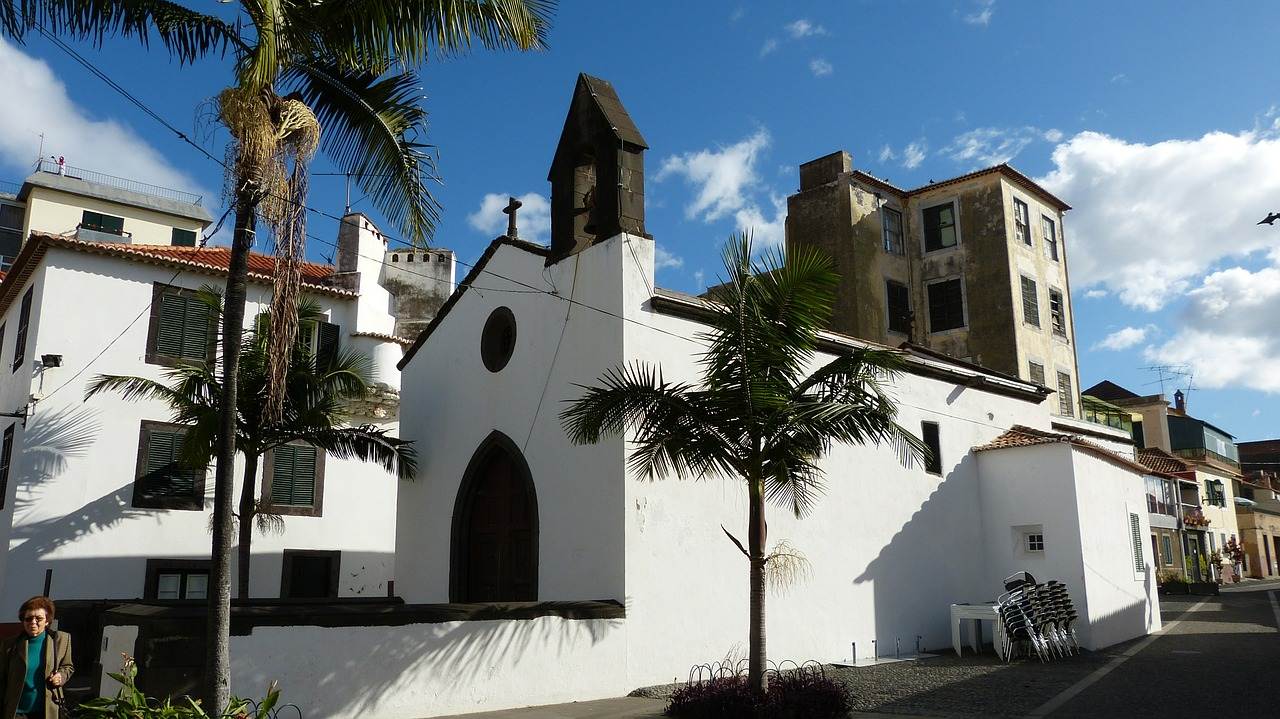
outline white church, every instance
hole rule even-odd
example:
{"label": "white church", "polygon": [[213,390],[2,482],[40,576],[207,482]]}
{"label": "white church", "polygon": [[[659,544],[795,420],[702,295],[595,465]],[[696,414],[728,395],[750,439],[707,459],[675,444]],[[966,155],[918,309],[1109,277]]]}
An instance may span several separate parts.
{"label": "white church", "polygon": [[[721,528],[742,536],[747,518],[746,486],[734,479],[637,478],[627,472],[628,444],[621,436],[588,447],[571,444],[558,418],[565,405],[612,367],[639,361],[659,366],[668,380],[695,382],[708,300],[655,287],[653,239],[644,232],[644,140],[608,82],[581,75],[551,168],[552,234],[549,248],[518,239],[518,223],[491,245],[398,360],[399,432],[419,449],[417,479],[398,483],[380,531],[393,529],[394,552],[385,573],[395,596],[379,604],[336,598],[236,607],[232,624],[233,691],[250,696],[275,679],[308,717],[403,719],[624,695],[635,688],[685,677],[693,664],[745,656],[748,621],[747,564]],[[838,445],[823,462],[828,489],[810,516],[798,521],[787,510],[769,508],[770,542],[784,541],[808,558],[808,570],[799,581],[768,596],[769,658],[831,662],[896,644],[943,651],[951,646],[950,604],[994,600],[1005,577],[1019,570],[1066,583],[1078,612],[1081,645],[1095,650],[1160,628],[1142,468],[1125,433],[1052,415],[1044,386],[907,346],[908,369],[893,386],[902,425],[935,442],[937,463],[906,468],[889,449]],[[203,626],[203,604],[155,601],[122,604],[102,614],[101,664],[108,670],[121,651],[143,655],[157,650],[158,627]],[[353,241],[362,256],[384,256],[383,267],[360,268],[372,276],[392,266],[383,238],[361,217]],[[827,333],[814,367],[866,342]],[[328,541],[338,551],[347,537],[329,534]]]}

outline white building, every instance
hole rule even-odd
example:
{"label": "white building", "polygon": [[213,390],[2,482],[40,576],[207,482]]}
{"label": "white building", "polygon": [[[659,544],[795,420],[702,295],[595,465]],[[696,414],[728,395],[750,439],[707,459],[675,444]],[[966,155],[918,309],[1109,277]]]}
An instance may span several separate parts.
{"label": "white building", "polygon": [[[244,616],[245,631],[232,637],[233,685],[247,694],[276,679],[304,700],[306,716],[406,718],[621,695],[642,686],[685,677],[693,664],[745,656],[748,621],[748,565],[721,529],[743,536],[748,502],[740,479],[640,481],[627,471],[628,446],[622,437],[583,447],[570,444],[558,416],[564,405],[611,368],[637,361],[659,366],[668,381],[696,382],[706,300],[654,288],[654,242],[644,233],[642,138],[608,83],[582,76],[552,168],[552,247],[503,237],[494,241],[402,360],[402,437],[415,441],[422,457],[417,481],[398,485],[395,590],[410,604],[363,617],[327,616],[310,626],[284,626]],[[1123,432],[1076,422],[1095,442],[1061,431],[1042,386],[923,350],[908,349],[908,371],[893,385],[902,423],[935,444],[937,466],[905,468],[888,449],[838,445],[823,461],[828,489],[813,513],[802,521],[776,506],[768,510],[770,546],[784,540],[807,557],[811,570],[797,585],[768,597],[768,648],[771,659],[831,661],[872,650],[950,647],[949,604],[991,600],[1002,591],[1001,579],[1019,570],[1066,583],[1081,617],[1078,628],[1083,645],[1097,649],[1160,627],[1142,469]],[[115,616],[110,651],[132,647],[145,616]],[[815,368],[863,341],[829,333],[813,361]]]}
{"label": "white building", "polygon": [[[126,401],[116,392],[85,399],[85,386],[98,374],[138,375],[163,381],[173,363],[210,361],[217,338],[206,311],[190,296],[204,285],[224,287],[229,248],[199,247],[192,237],[208,228],[209,217],[203,208],[97,182],[37,171],[7,203],[23,209],[27,236],[0,285],[0,406],[3,443],[0,464],[0,540],[8,549],[0,558],[0,606],[13,607],[48,585],[66,629],[90,632],[93,620],[76,612],[79,600],[196,599],[206,596],[214,468],[195,473],[173,472],[167,457],[182,429],[171,424],[168,406],[158,401]],[[297,462],[288,487],[280,481],[275,452],[264,458],[259,475],[262,500],[285,517],[283,534],[255,534],[250,589],[252,597],[386,597],[393,574],[396,479],[375,465],[324,457],[324,451],[306,445],[288,450]],[[425,321],[453,287],[453,255],[447,251],[388,251],[386,240],[363,215],[347,216],[336,242],[336,266],[308,263],[303,266],[303,295],[318,304],[326,320],[309,328],[317,351],[353,349],[372,357],[376,392],[350,407],[351,423],[370,423],[396,433],[400,384],[396,366],[407,341],[396,333],[401,325]],[[274,258],[251,255],[246,326],[270,304]],[[75,225],[80,216],[98,222],[98,230]],[[83,637],[89,656],[97,657],[94,638]]]}

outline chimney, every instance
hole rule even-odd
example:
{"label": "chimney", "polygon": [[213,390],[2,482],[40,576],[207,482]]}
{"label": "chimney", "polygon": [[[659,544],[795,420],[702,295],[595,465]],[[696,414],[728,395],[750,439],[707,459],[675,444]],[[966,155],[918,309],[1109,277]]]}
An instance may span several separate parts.
{"label": "chimney", "polygon": [[1180,413],[1185,413],[1185,395],[1180,389],[1174,393],[1175,409]]}
{"label": "chimney", "polygon": [[852,168],[852,157],[847,151],[841,150],[804,163],[799,166],[800,183],[800,192],[832,182],[837,181],[842,174],[850,172]]}

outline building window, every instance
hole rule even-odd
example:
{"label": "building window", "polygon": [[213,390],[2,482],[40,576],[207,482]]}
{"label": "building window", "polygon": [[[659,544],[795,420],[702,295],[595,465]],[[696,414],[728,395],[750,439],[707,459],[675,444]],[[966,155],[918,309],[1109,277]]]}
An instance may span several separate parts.
{"label": "building window", "polygon": [[280,598],[336,598],[338,594],[340,563],[340,551],[291,550],[286,548],[283,552],[283,561]]}
{"label": "building window", "polygon": [[1145,569],[1145,563],[1143,555],[1140,519],[1138,514],[1129,513],[1129,520],[1131,536],[1131,546],[1133,557],[1133,564],[1135,573],[1143,573]]}
{"label": "building window", "polygon": [[1022,302],[1025,322],[1036,327],[1040,327],[1040,322],[1038,310],[1038,295],[1036,282],[1032,279],[1022,275],[1021,282]]}
{"label": "building window", "polygon": [[928,455],[925,459],[925,469],[928,473],[942,475],[942,460],[941,456],[939,424],[935,422],[923,421],[921,425],[921,438],[928,448]]}
{"label": "building window", "polygon": [[146,355],[146,363],[172,366],[183,363],[201,363],[210,361],[214,354],[217,331],[215,311],[191,290],[158,283],[154,285]]}
{"label": "building window", "polygon": [[1057,239],[1056,224],[1054,220],[1046,216],[1042,216],[1042,226],[1045,243],[1045,251],[1048,258],[1054,261],[1058,261],[1059,257]]}
{"label": "building window", "polygon": [[188,429],[180,425],[144,420],[141,425],[138,456],[132,502],[134,508],[144,508],[202,511],[205,494],[206,467],[190,467],[181,461],[181,448]]}
{"label": "building window", "polygon": [[1032,361],[1028,362],[1029,368],[1029,378],[1031,382],[1041,386],[1046,386],[1045,377],[1045,368],[1042,364]]}
{"label": "building window", "polygon": [[1025,547],[1028,552],[1044,552],[1044,538],[1042,533],[1027,533],[1024,535],[1025,541]]}
{"label": "building window", "polygon": [[10,473],[14,432],[14,424],[11,424],[4,430],[2,447],[0,447],[0,509],[4,508],[7,496],[7,487]]}
{"label": "building window", "polygon": [[953,247],[957,244],[957,231],[955,219],[955,208],[953,202],[927,208],[923,210],[923,220],[925,236],[925,248],[927,252]]}
{"label": "building window", "polygon": [[267,454],[264,461],[263,504],[268,506],[272,513],[299,516],[322,516],[323,485],[325,452],[306,443],[294,443],[273,448]]}
{"label": "building window", "polygon": [[1161,545],[1162,549],[1161,556],[1162,561],[1165,566],[1173,566],[1174,562],[1171,537],[1166,534],[1161,534]]}
{"label": "building window", "polygon": [[1015,197],[1013,201],[1015,226],[1015,238],[1028,246],[1032,246],[1032,239],[1029,227],[1029,212],[1027,204]]}
{"label": "building window", "polygon": [[1063,294],[1059,291],[1051,288],[1049,292],[1051,316],[1051,327],[1054,334],[1064,337],[1067,335],[1065,316],[1065,311]]}
{"label": "building window", "polygon": [[15,373],[24,363],[26,346],[28,337],[30,317],[34,286],[31,286],[22,298],[18,325],[15,337],[15,347],[12,369]]}
{"label": "building window", "polygon": [[930,332],[938,332],[958,328],[965,326],[965,322],[963,302],[963,292],[960,278],[931,283],[928,287]]}
{"label": "building window", "polygon": [[1059,413],[1061,416],[1070,417],[1074,417],[1074,404],[1073,400],[1071,379],[1069,374],[1062,372],[1058,372],[1057,377]]}
{"label": "building window", "polygon": [[503,369],[510,359],[514,351],[517,333],[514,315],[510,309],[504,306],[495,309],[489,316],[482,330],[481,345],[481,354],[482,362],[488,370],[495,373]]}
{"label": "building window", "polygon": [[208,598],[209,560],[181,560],[147,559],[144,599],[178,600],[182,599],[201,600]]}
{"label": "building window", "polygon": [[[308,358],[314,358],[316,369],[322,372],[330,370],[337,361],[340,348],[340,326],[326,321],[316,321],[308,320],[299,323],[296,339],[298,351]],[[269,312],[260,312],[255,319],[254,331],[264,338],[268,337],[271,318]]]}
{"label": "building window", "polygon": [[909,291],[905,285],[892,281],[886,281],[886,290],[888,313],[888,327],[889,331],[910,335],[912,321],[910,308]]}
{"label": "building window", "polygon": [[0,356],[3,352],[3,343],[4,337],[6,332],[7,324],[0,324]]}
{"label": "building window", "polygon": [[1216,480],[1206,480],[1207,500],[1207,504],[1220,507],[1225,507],[1225,494],[1223,482]]}
{"label": "building window", "polygon": [[172,228],[171,245],[176,246],[194,247],[196,243],[196,232],[178,228]]}
{"label": "building window", "polygon": [[123,218],[85,210],[82,215],[82,220],[80,226],[82,228],[115,235],[123,235]]}
{"label": "building window", "polygon": [[884,248],[886,252],[899,255],[904,254],[904,248],[902,232],[902,214],[897,210],[882,206],[881,211],[882,219]]}

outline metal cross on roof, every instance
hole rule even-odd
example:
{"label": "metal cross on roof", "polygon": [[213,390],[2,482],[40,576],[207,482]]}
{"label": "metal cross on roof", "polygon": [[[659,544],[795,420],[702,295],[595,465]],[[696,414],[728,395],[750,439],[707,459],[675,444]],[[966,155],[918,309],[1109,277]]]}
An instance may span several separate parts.
{"label": "metal cross on roof", "polygon": [[502,211],[509,216],[508,228],[506,234],[509,239],[518,239],[517,220],[517,210],[522,206],[522,202],[514,197],[509,197],[509,203]]}

